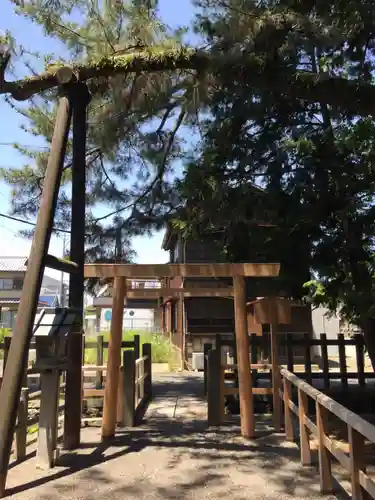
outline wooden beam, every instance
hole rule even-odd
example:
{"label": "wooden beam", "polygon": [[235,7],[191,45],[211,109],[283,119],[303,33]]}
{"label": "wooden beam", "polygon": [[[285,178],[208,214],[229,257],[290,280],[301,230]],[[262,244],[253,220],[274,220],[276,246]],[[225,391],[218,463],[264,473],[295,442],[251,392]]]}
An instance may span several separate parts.
{"label": "wooden beam", "polygon": [[126,280],[122,277],[116,277],[114,283],[113,303],[112,312],[112,316],[108,349],[108,354],[107,371],[104,395],[103,420],[102,425],[102,438],[108,438],[113,437],[115,433],[117,414],[117,404],[119,377],[119,371],[121,363],[121,349],[123,322],[124,301],[126,293]]}
{"label": "wooden beam", "polygon": [[241,431],[243,437],[252,439],[255,435],[255,426],[253,406],[252,380],[251,375],[249,344],[249,340],[247,328],[246,294],[245,285],[245,280],[243,276],[236,276],[233,278],[234,290],[234,301],[235,323],[237,354],[239,386],[240,409]]}
{"label": "wooden beam", "polygon": [[165,333],[165,307],[163,303],[159,308],[160,318],[160,327],[162,335],[166,334]]}
{"label": "wooden beam", "polygon": [[182,296],[180,296],[177,307],[177,329],[179,337],[180,348],[181,352],[181,368],[183,371],[184,367],[184,350],[185,352],[184,346],[185,342],[184,341],[184,301]]}
{"label": "wooden beam", "polygon": [[281,387],[281,377],[278,357],[278,353],[277,330],[278,332],[277,306],[276,301],[271,301],[271,318],[270,326],[271,348],[272,379],[273,397],[273,418],[275,431],[280,433],[282,421],[282,403],[279,394]]}
{"label": "wooden beam", "polygon": [[72,341],[76,345],[69,358],[70,366],[66,374],[65,406],[64,415],[64,448],[71,450],[77,448],[80,443],[81,421],[82,404],[81,402],[82,384],[81,376],[83,355],[82,348],[83,344],[82,339],[84,324],[84,270],[85,248],[86,178],[87,111],[90,95],[86,84],[77,84],[72,87],[71,96],[73,107],[72,156],[71,184],[72,182],[71,217],[70,259],[77,265],[77,272],[71,274],[69,281],[69,307],[74,308],[80,311],[76,316],[72,330],[68,337],[79,336],[80,340]]}
{"label": "wooden beam", "polygon": [[61,178],[71,118],[71,102],[64,94],[60,99],[52,140],[51,149],[45,174],[42,193],[38,215],[26,273],[8,357],[8,361],[4,370],[0,394],[1,417],[0,422],[0,497],[4,497],[6,480],[11,452],[14,430],[16,422],[23,379],[25,362],[33,333],[33,326],[38,303],[44,269],[44,260],[50,241]]}
{"label": "wooden beam", "polygon": [[166,333],[170,334],[172,331],[172,305],[171,303],[167,303],[166,306]]}
{"label": "wooden beam", "polygon": [[115,277],[138,278],[177,277],[230,277],[234,276],[257,277],[274,277],[279,276],[280,264],[276,263],[243,263],[229,264],[225,263],[199,264],[193,264],[85,264],[85,278],[111,278]]}
{"label": "wooden beam", "polygon": [[175,288],[143,289],[135,289],[127,291],[127,299],[156,299],[160,297],[176,298],[180,298],[182,293],[184,298],[195,297],[232,297],[234,294],[232,287],[228,287],[224,288]]}
{"label": "wooden beam", "polygon": [[56,257],[52,255],[48,254],[45,258],[45,266],[52,269],[64,272],[70,274],[76,274],[80,272],[78,264],[69,260],[61,258]]}

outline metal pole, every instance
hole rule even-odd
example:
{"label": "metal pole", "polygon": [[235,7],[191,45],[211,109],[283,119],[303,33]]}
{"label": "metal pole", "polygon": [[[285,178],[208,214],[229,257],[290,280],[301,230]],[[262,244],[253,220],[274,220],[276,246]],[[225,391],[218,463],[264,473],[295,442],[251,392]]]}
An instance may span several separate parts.
{"label": "metal pole", "polygon": [[47,253],[51,235],[66,148],[71,117],[71,109],[70,100],[64,95],[60,99],[48,163],[46,171],[41,201],[26,273],[13,335],[0,393],[0,406],[1,410],[0,429],[0,497],[4,496],[6,479],[17,412],[20,397],[25,365],[32,335],[34,320],[38,302],[44,268],[44,260]]}
{"label": "metal pole", "polygon": [[83,355],[82,343],[84,300],[84,267],[85,233],[85,200],[86,178],[86,145],[87,123],[87,107],[91,97],[85,84],[75,84],[71,89],[71,95],[73,110],[73,141],[72,174],[72,213],[70,247],[70,259],[78,265],[79,272],[71,275],[69,282],[69,307],[78,309],[82,312],[77,317],[71,336],[80,335],[81,343],[76,339],[68,343],[71,347],[69,354],[70,365],[67,370],[66,383],[64,429],[64,449],[76,449],[80,443],[82,382],[81,378]]}
{"label": "metal pole", "polygon": [[[64,273],[65,272],[61,271],[60,284],[60,307],[62,307],[63,308],[65,304],[64,295],[64,283],[63,279],[64,277]],[[62,258],[64,258],[65,254],[66,236],[64,232],[63,234],[63,243],[62,254]]]}

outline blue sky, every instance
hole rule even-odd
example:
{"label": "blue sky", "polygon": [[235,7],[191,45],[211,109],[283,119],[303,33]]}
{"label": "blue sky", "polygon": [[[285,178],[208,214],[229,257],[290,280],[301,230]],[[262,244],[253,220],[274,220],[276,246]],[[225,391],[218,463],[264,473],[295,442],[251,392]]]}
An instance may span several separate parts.
{"label": "blue sky", "polygon": [[[42,139],[31,136],[19,128],[22,123],[21,117],[2,100],[0,100],[0,166],[8,168],[21,166],[26,160],[10,145],[15,142],[35,146],[43,146]],[[22,44],[26,47],[45,53],[54,52],[60,56],[62,52],[62,47],[60,43],[44,36],[42,30],[22,17],[15,15],[12,5],[9,0],[1,0],[0,31],[10,30],[18,44]],[[0,255],[19,256],[28,255],[32,241],[17,238],[17,231],[26,227],[23,225],[0,217]],[[191,24],[194,13],[190,0],[159,0],[160,11],[163,19],[169,26],[174,27]],[[138,237],[133,239],[133,245],[138,255],[136,261],[140,263],[162,263],[167,261],[168,254],[160,249],[163,236],[163,232],[154,234],[151,238],[145,237]],[[0,182],[0,213],[8,213],[10,208],[10,189]],[[50,253],[61,256],[62,248],[62,239],[53,237],[51,242]],[[21,76],[17,67],[17,76]],[[48,274],[55,275],[52,270]]]}

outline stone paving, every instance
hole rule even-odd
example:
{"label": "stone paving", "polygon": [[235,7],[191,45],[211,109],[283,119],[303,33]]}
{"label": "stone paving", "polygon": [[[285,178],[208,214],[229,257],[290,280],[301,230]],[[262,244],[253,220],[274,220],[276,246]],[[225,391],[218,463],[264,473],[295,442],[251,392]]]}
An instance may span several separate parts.
{"label": "stone paving", "polygon": [[82,429],[82,447],[74,453],[63,453],[57,466],[48,472],[36,469],[34,457],[10,469],[8,479],[8,498],[20,500],[117,500],[222,499],[230,496],[231,500],[313,499],[322,497],[319,492],[319,481],[316,468],[302,468],[299,462],[299,451],[294,443],[286,443],[283,436],[272,433],[267,420],[259,421],[257,438],[251,441],[241,439],[238,424],[223,426],[217,429],[208,429],[206,422],[206,404],[202,397],[203,385],[201,374],[156,375],[154,383],[154,399],[148,409],[141,425],[133,429],[119,429],[115,440],[105,444],[100,442],[100,429],[92,427]]}

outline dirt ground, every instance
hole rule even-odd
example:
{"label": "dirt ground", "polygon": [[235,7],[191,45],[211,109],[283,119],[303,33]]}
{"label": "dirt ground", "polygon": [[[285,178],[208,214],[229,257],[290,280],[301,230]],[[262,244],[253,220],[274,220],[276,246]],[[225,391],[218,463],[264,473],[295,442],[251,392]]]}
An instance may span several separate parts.
{"label": "dirt ground", "polygon": [[207,499],[256,500],[306,500],[322,498],[319,492],[319,482],[316,467],[304,468],[299,463],[299,450],[295,444],[285,442],[284,435],[272,433],[269,420],[265,417],[257,422],[257,439],[246,441],[240,437],[240,430],[234,418],[233,424],[216,428],[208,428],[206,421],[206,404],[202,397],[203,391],[202,374],[166,374],[155,377],[154,386],[155,397],[146,414],[141,426],[131,429],[119,429],[115,440],[105,444],[100,442],[100,428],[86,428],[82,430],[82,447],[75,452],[63,453],[56,467],[48,471],[37,470],[35,456],[22,464],[11,467],[8,478],[8,498],[20,500],[110,500],[162,500],[177,499],[182,500]]}

